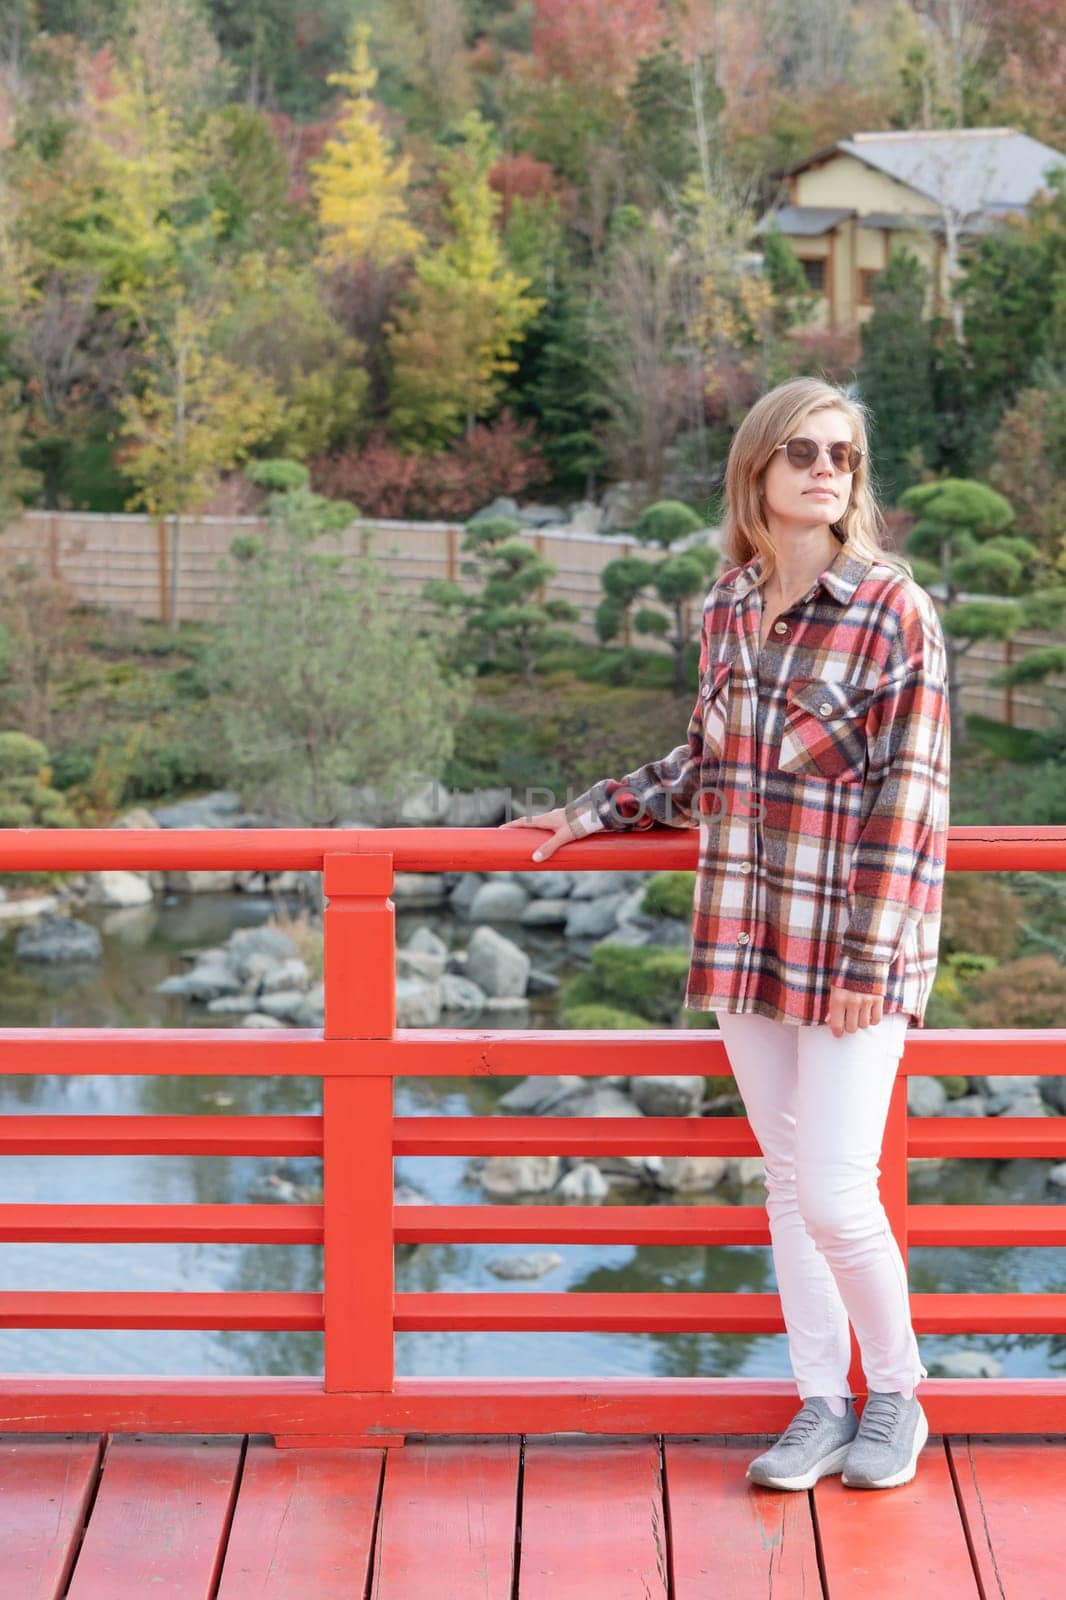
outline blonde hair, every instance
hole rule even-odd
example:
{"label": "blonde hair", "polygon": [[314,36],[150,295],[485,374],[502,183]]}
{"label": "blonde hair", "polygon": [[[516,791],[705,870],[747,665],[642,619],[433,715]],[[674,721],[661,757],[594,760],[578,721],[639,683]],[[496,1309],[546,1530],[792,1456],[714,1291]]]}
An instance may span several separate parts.
{"label": "blonde hair", "polygon": [[776,446],[792,436],[803,419],[814,412],[835,407],[846,414],[851,424],[852,441],[863,449],[863,456],[854,474],[849,503],[841,517],[830,526],[843,547],[859,558],[888,564],[908,576],[914,576],[908,560],[887,549],[882,542],[885,524],[872,487],[868,449],[867,408],[831,383],[815,377],[799,377],[777,386],[755,402],[736,431],[728,456],[725,479],[726,504],[722,548],[728,566],[745,563],[758,553],[763,557],[762,585],[775,572],[777,563],[761,500],[762,481]]}

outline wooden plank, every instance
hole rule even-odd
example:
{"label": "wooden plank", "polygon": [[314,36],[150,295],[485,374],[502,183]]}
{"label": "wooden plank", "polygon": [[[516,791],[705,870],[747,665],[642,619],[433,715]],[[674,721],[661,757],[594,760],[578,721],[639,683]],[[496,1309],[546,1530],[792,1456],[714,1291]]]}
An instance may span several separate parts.
{"label": "wooden plank", "polygon": [[14,1114],[0,1116],[0,1152],[7,1154],[118,1154],[263,1155],[314,1156],[322,1154],[321,1117],[273,1115],[251,1116],[194,1115],[181,1116]]}
{"label": "wooden plank", "polygon": [[365,1593],[371,1569],[375,1518],[384,1452],[380,1449],[312,1448],[280,1451],[268,1442],[250,1440],[228,1543],[217,1600],[292,1600],[293,1595],[312,1600],[346,1600]]}
{"label": "wooden plank", "polygon": [[[652,1245],[770,1245],[770,1235],[765,1206],[704,1205],[700,1206],[565,1206],[433,1206],[397,1205],[393,1230],[395,1243],[560,1243]],[[1063,1217],[1062,1208],[1048,1207],[1053,1216]],[[0,1227],[3,1222],[3,1210],[0,1206]],[[1059,1224],[1066,1235],[1066,1221]],[[22,1210],[41,1210],[39,1205]]]}
{"label": "wooden plank", "polygon": [[69,1600],[116,1600],[120,1596],[165,1594],[168,1600],[211,1600],[220,1573],[240,1467],[243,1440],[234,1437],[170,1438],[134,1437],[111,1438],[105,1456],[100,1486],[69,1589]]}
{"label": "wooden plank", "polygon": [[30,1440],[7,1434],[0,1436],[0,1594],[25,1600],[55,1600],[64,1594],[95,1483],[101,1455],[100,1439],[93,1436]]}
{"label": "wooden plank", "polygon": [[237,1329],[318,1331],[323,1327],[322,1298],[320,1294],[291,1292],[95,1291],[28,1291],[0,1291],[0,1327],[137,1328],[166,1329]]}
{"label": "wooden plank", "polygon": [[41,1202],[37,1203],[0,1203],[0,1242],[177,1243],[190,1242],[280,1244],[321,1244],[323,1236],[323,1208],[318,1205],[238,1204],[98,1204]]}
{"label": "wooden plank", "polygon": [[[395,1296],[394,1328],[398,1331],[473,1331],[484,1332],[525,1331],[682,1332],[703,1333],[707,1331],[777,1333],[785,1328],[777,1293],[610,1291],[538,1292],[435,1291],[431,1292],[398,1292]],[[1026,1304],[1046,1299],[1057,1308],[1058,1324],[1066,1329],[1066,1309],[1060,1296],[1025,1296]],[[997,1303],[1010,1297],[995,1296]]]}
{"label": "wooden plank", "polygon": [[[3,1049],[0,1074],[224,1076],[549,1076],[570,1071],[582,1076],[689,1071],[728,1073],[728,1059],[720,1033],[709,1030],[572,1030],[483,1032],[464,1030],[397,1028],[392,1038],[329,1038],[313,1029],[107,1029],[12,1028],[0,1030]],[[993,1076],[1061,1073],[1063,1028],[921,1030],[908,1043],[900,1070],[903,1076],[952,1073],[960,1068]],[[658,869],[695,864],[695,845],[690,860],[669,861],[672,845],[666,840],[661,861],[646,863]],[[627,841],[621,868],[638,870],[640,847]],[[1013,851],[1000,844],[995,870],[1014,870]],[[49,848],[63,846],[70,831],[41,829]],[[480,830],[435,830],[450,841],[455,835]],[[19,831],[0,829],[0,857],[6,833]],[[221,830],[208,830],[199,837],[216,838]],[[578,841],[569,847],[580,851],[588,841]],[[693,830],[663,830],[679,836]]]}
{"label": "wooden plank", "polygon": [[809,1493],[782,1493],[754,1487],[745,1478],[748,1462],[771,1442],[770,1436],[744,1440],[743,1444],[671,1437],[664,1440],[665,1478],[673,1572],[672,1600],[703,1600],[712,1595],[738,1600],[767,1600],[767,1596],[820,1596],[821,1589]]}
{"label": "wooden plank", "polygon": [[1008,1596],[1012,1600],[1052,1600],[1065,1592],[1066,1536],[1063,1511],[1066,1501],[1066,1443],[1061,1436],[989,1438],[983,1435],[970,1435],[950,1440],[950,1454],[983,1591],[990,1597]]}
{"label": "wooden plank", "polygon": [[511,1600],[513,1589],[520,1440],[514,1437],[463,1440],[455,1437],[442,1441],[414,1440],[387,1455],[371,1600],[411,1600],[423,1596],[449,1600]]}
{"label": "wooden plank", "polygon": [[[869,1593],[881,1600],[939,1600],[974,1600],[981,1594],[975,1579],[942,1436],[932,1433],[918,1458],[917,1473],[909,1484],[879,1491],[845,1487],[838,1475],[823,1479],[814,1486],[815,1515],[822,1548],[828,1600],[850,1600],[858,1593]],[[1028,1591],[1017,1591],[1018,1600],[1036,1600]]]}
{"label": "wooden plank", "polygon": [[668,1592],[668,1559],[658,1438],[582,1441],[538,1437],[525,1440],[521,1515],[520,1600],[666,1600]]}

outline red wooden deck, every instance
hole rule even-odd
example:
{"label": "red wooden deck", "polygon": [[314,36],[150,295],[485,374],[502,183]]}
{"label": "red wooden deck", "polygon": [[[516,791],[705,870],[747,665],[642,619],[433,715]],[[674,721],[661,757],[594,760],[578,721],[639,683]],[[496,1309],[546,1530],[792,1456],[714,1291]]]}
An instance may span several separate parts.
{"label": "red wooden deck", "polygon": [[[846,1490],[836,1476],[809,1493],[776,1493],[747,1484],[744,1468],[797,1409],[794,1383],[764,1378],[404,1378],[395,1372],[394,1333],[408,1330],[783,1331],[778,1296],[746,1293],[395,1293],[394,1250],[399,1242],[768,1245],[765,1209],[734,1206],[395,1206],[392,1166],[396,1155],[755,1153],[746,1118],[395,1117],[392,1084],[400,1077],[725,1073],[729,1062],[714,1030],[556,1031],[396,1029],[394,871],[528,869],[528,841],[494,830],[0,830],[0,870],[246,868],[322,870],[326,907],[324,1029],[0,1029],[0,1074],[294,1075],[322,1079],[321,1116],[0,1116],[0,1155],[320,1155],[322,1206],[0,1204],[0,1241],[109,1244],[120,1240],[322,1244],[322,1285],[309,1292],[45,1292],[30,1285],[0,1293],[0,1327],[320,1329],[325,1351],[322,1377],[0,1374],[0,1600],[253,1600],[571,1600],[815,1600],[1059,1599],[1066,1585],[1066,1379],[927,1379],[921,1393],[932,1432],[912,1484],[885,1491]],[[909,1246],[1063,1246],[1066,1214],[1061,1205],[911,1205],[906,1176],[910,1157],[1066,1159],[1063,1117],[910,1118],[905,1080],[916,1073],[1066,1074],[1066,1029],[918,1030],[909,1040],[889,1107],[880,1190],[905,1263]],[[916,1333],[1066,1333],[1066,1293],[912,1293]],[[952,830],[950,870],[1066,870],[1066,828]],[[652,830],[675,837],[594,837],[570,846],[568,869],[694,867],[697,841],[678,830]],[[866,1392],[854,1336],[849,1386]]]}
{"label": "red wooden deck", "polygon": [[1064,1593],[1066,1436],[930,1435],[912,1484],[885,1491],[848,1490],[833,1476],[808,1492],[782,1493],[748,1485],[743,1473],[768,1437],[646,1435],[608,1438],[569,1435],[412,1437],[401,1450],[323,1447],[280,1451],[265,1437],[128,1435],[0,1436],[0,1595],[10,1600],[142,1600],[157,1593],[173,1600],[576,1600],[900,1600],[1057,1600]]}

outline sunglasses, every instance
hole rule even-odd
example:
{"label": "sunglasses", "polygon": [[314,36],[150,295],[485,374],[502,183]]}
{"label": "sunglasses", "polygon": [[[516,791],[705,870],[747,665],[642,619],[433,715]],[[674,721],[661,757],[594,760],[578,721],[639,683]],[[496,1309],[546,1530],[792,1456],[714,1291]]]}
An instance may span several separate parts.
{"label": "sunglasses", "polygon": [[[790,464],[796,468],[809,468],[818,459],[821,447],[817,441],[806,437],[796,436],[774,448],[778,450],[783,449]],[[848,441],[839,441],[827,446],[833,466],[839,471],[853,473],[857,468],[863,456],[862,448]]]}

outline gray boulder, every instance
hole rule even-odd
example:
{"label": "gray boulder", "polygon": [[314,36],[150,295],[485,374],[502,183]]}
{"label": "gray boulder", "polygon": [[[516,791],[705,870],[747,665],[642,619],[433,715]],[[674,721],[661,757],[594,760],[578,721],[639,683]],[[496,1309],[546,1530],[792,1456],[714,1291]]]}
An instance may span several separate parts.
{"label": "gray boulder", "polygon": [[259,994],[268,994],[293,989],[306,990],[310,982],[310,973],[305,963],[300,958],[292,958],[270,966],[260,979],[258,987]]}
{"label": "gray boulder", "polygon": [[440,978],[446,969],[447,956],[433,952],[413,950],[408,947],[401,947],[396,950],[396,971],[397,975],[434,981]]}
{"label": "gray boulder", "polygon": [[590,1162],[582,1161],[564,1175],[556,1186],[555,1193],[567,1199],[593,1203],[601,1201],[607,1196],[610,1187],[603,1173]]}
{"label": "gray boulder", "polygon": [[175,893],[189,894],[224,893],[234,889],[236,875],[234,871],[225,869],[216,870],[206,869],[202,870],[179,870],[167,871],[164,875],[165,886],[168,891]]}
{"label": "gray boulder", "polygon": [[73,918],[62,916],[49,916],[39,922],[22,928],[17,935],[15,945],[16,957],[25,961],[48,963],[79,963],[99,961],[103,951],[101,935],[94,926]]}
{"label": "gray boulder", "polygon": [[290,989],[257,996],[257,1010],[261,1013],[288,1021],[294,1022],[301,1011],[306,998],[304,991],[295,989]]}
{"label": "gray boulder", "polygon": [[610,894],[593,900],[569,898],[565,933],[567,938],[601,938],[616,927],[618,909],[624,897],[620,894]]}
{"label": "gray boulder", "polygon": [[494,1276],[506,1280],[532,1280],[540,1278],[564,1263],[564,1257],[556,1251],[542,1251],[492,1258],[486,1264],[487,1268]]}
{"label": "gray boulder", "polygon": [[263,968],[254,962],[253,958],[265,957],[271,964],[298,959],[299,953],[296,946],[288,936],[279,930],[266,925],[238,929],[231,935],[224,948],[226,959],[238,976],[244,979],[263,976]]}
{"label": "gray boulder", "polygon": [[501,788],[475,790],[471,792],[451,791],[445,825],[452,827],[475,827],[496,826],[505,819],[509,791]]}
{"label": "gray boulder", "polygon": [[912,1076],[907,1081],[907,1102],[908,1110],[911,1115],[922,1117],[935,1117],[943,1114],[947,1100],[947,1096],[943,1086],[935,1076]]}
{"label": "gray boulder", "polygon": [[549,899],[560,899],[570,894],[575,880],[575,875],[568,872],[547,870],[542,872],[523,873],[521,880],[527,891],[534,897]]}
{"label": "gray boulder", "polygon": [[1037,1081],[1039,1092],[1042,1100],[1060,1114],[1066,1114],[1066,1076],[1041,1076]]}
{"label": "gray boulder", "polygon": [[229,967],[216,961],[195,966],[190,972],[170,976],[154,987],[156,993],[182,996],[201,1003],[206,1003],[221,997],[235,995],[241,991],[242,984]]}
{"label": "gray boulder", "polygon": [[528,897],[521,885],[513,881],[488,881],[480,885],[469,908],[471,920],[495,922],[518,921],[527,905]]}
{"label": "gray boulder", "polygon": [[568,900],[557,898],[540,898],[531,900],[523,907],[519,919],[521,925],[529,927],[541,927],[565,924],[568,918],[571,904]]}
{"label": "gray boulder", "polygon": [[153,809],[152,815],[160,827],[173,829],[230,827],[238,825],[235,820],[241,813],[241,803],[239,795],[232,791],[216,791],[204,796]]}
{"label": "gray boulder", "polygon": [[530,1156],[500,1155],[487,1157],[478,1174],[479,1185],[488,1194],[506,1198],[521,1194],[545,1193],[554,1188],[560,1173],[561,1158],[555,1155],[538,1155]]}
{"label": "gray boulder", "polygon": [[470,906],[483,883],[488,880],[482,874],[470,872],[465,874],[449,889],[447,897],[449,907],[454,914],[461,916],[468,916]]}
{"label": "gray boulder", "polygon": [[403,794],[399,811],[400,824],[418,827],[436,827],[445,823],[451,800],[451,793],[438,780],[429,780],[424,783],[413,785]]}
{"label": "gray boulder", "polygon": [[151,903],[153,899],[152,887],[147,877],[138,873],[126,871],[103,871],[88,874],[87,881],[86,904],[121,908]]}
{"label": "gray boulder", "polygon": [[525,996],[531,962],[529,956],[514,943],[489,926],[479,925],[474,931],[469,942],[467,963],[465,975],[479,986],[487,996]]}
{"label": "gray boulder", "polygon": [[396,1000],[396,1022],[399,1027],[417,1028],[434,1026],[439,1020],[442,999],[440,985],[418,979],[401,977],[396,980],[395,990]]}
{"label": "gray boulder", "polygon": [[629,1079],[629,1092],[633,1100],[646,1116],[691,1116],[699,1111],[705,1091],[705,1079],[701,1076],[680,1076],[634,1076]]}
{"label": "gray boulder", "polygon": [[571,892],[571,898],[576,901],[591,900],[610,895],[625,898],[632,889],[632,874],[619,871],[593,871],[576,875]]}
{"label": "gray boulder", "polygon": [[439,985],[442,1009],[454,1011],[480,1011],[484,1007],[486,996],[477,984],[464,977],[451,973],[446,973],[441,977]]}
{"label": "gray boulder", "polygon": [[579,1076],[531,1076],[524,1079],[503,1094],[496,1103],[497,1112],[526,1116],[545,1115],[554,1111],[561,1102],[584,1089],[587,1080]]}
{"label": "gray boulder", "polygon": [[652,1176],[656,1187],[671,1192],[681,1193],[710,1191],[716,1188],[728,1173],[728,1161],[723,1156],[664,1156]]}
{"label": "gray boulder", "polygon": [[442,874],[396,872],[394,880],[394,885],[391,897],[397,905],[401,903],[406,907],[437,906],[448,898]]}

